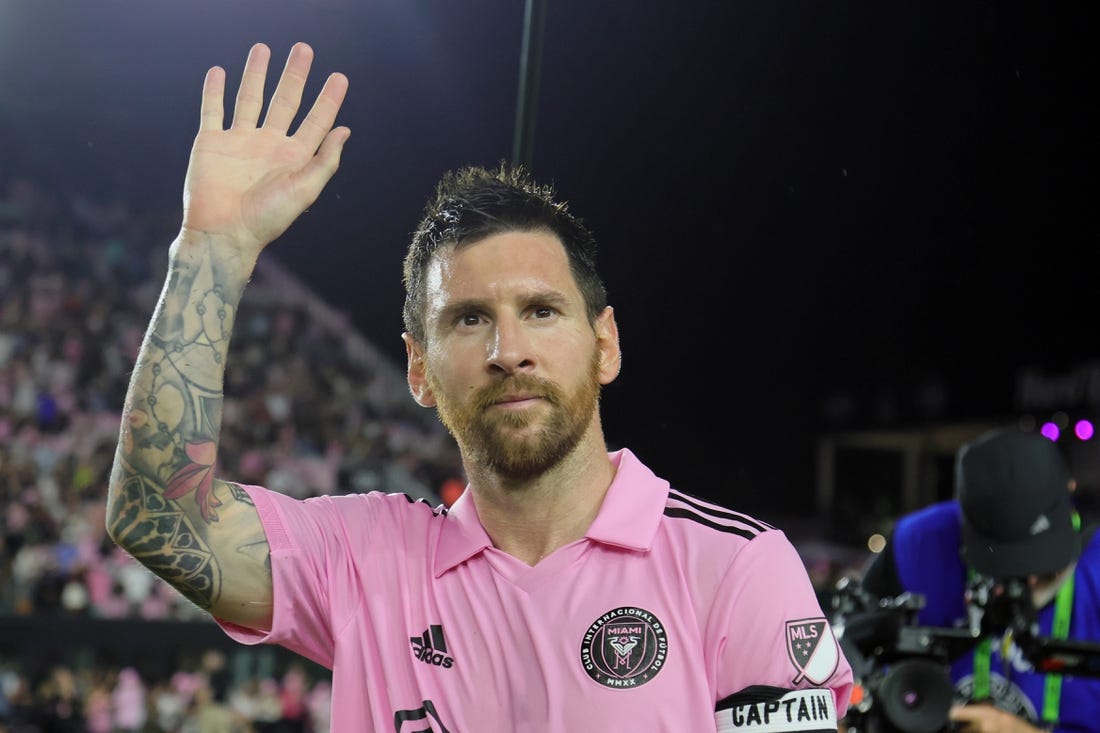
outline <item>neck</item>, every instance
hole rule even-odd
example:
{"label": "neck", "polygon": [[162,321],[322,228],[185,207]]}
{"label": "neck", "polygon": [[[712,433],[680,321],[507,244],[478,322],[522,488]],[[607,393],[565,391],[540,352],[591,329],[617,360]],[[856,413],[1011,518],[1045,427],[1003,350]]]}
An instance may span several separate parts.
{"label": "neck", "polygon": [[590,439],[585,439],[561,462],[537,477],[520,481],[506,479],[484,468],[467,466],[471,492],[481,522],[496,548],[532,566],[559,548],[583,538],[598,512],[616,471],[608,458],[605,444],[598,432]]}
{"label": "neck", "polygon": [[1069,565],[1057,574],[1050,582],[1039,584],[1032,584],[1031,590],[1034,609],[1040,609],[1053,601],[1059,591],[1065,584],[1075,570],[1076,562]]}

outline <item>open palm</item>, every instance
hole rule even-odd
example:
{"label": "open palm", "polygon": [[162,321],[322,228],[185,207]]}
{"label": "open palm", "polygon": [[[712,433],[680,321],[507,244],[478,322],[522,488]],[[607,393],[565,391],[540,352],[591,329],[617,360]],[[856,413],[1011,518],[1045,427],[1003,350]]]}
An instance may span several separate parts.
{"label": "open palm", "polygon": [[259,124],[270,51],[263,43],[251,48],[238,92],[231,125],[225,129],[223,105],[226,72],[218,66],[209,70],[203,88],[200,128],[193,145],[184,190],[184,230],[227,238],[241,248],[259,250],[283,233],[300,214],[315,201],[338,167],[340,154],[350,131],[345,127],[332,128],[349,84],[344,74],[331,73],[314,104],[292,135],[288,130],[299,109],[304,87],[314,55],[308,44],[298,43],[293,46],[263,122]]}

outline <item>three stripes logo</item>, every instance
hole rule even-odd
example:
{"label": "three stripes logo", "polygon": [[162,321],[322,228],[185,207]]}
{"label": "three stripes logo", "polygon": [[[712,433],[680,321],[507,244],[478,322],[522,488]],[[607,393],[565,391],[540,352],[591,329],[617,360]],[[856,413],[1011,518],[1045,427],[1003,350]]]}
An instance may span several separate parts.
{"label": "three stripes logo", "polygon": [[774,528],[772,525],[745,514],[732,511],[719,505],[713,504],[675,490],[670,490],[664,513],[667,517],[678,519],[686,519],[718,531],[737,535],[750,540],[760,533]]}
{"label": "three stripes logo", "polygon": [[454,659],[447,654],[448,650],[444,635],[442,625],[431,625],[419,636],[409,637],[416,660],[444,668],[451,668],[454,664]]}

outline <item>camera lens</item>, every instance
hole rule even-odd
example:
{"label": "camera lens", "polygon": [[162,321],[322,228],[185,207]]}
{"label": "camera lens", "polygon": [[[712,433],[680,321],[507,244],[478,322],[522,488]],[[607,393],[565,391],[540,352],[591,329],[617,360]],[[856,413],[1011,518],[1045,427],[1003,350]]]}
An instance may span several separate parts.
{"label": "camera lens", "polygon": [[883,714],[896,729],[910,733],[934,733],[944,728],[948,722],[953,690],[947,670],[941,665],[926,659],[908,659],[893,665],[883,679],[879,689],[876,702],[881,705]]}

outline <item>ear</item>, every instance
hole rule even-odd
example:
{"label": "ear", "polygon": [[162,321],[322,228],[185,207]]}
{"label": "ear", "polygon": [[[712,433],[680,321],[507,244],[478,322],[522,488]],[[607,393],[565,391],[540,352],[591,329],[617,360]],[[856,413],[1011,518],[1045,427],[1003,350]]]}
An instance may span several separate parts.
{"label": "ear", "polygon": [[416,402],[422,407],[434,407],[436,402],[426,378],[426,366],[424,348],[407,332],[403,332],[402,337],[406,347],[407,359],[407,380],[411,394]]}
{"label": "ear", "polygon": [[610,384],[619,374],[621,367],[621,355],[618,330],[612,306],[607,306],[597,318],[595,324],[595,330],[599,355],[599,380],[602,385]]}

